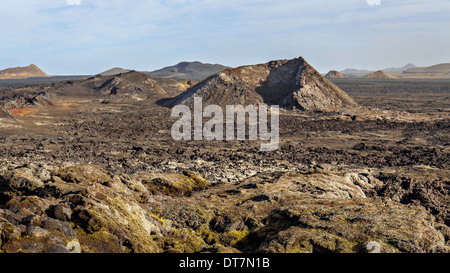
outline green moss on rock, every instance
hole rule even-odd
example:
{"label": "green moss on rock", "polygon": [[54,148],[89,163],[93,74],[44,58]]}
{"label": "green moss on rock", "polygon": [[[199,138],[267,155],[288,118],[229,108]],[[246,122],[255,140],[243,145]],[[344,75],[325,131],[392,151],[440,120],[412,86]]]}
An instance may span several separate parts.
{"label": "green moss on rock", "polygon": [[[139,204],[132,196],[124,193],[118,193],[107,187],[97,184],[86,189],[86,195],[91,196],[97,196],[100,194],[105,197],[100,200],[91,200],[91,204],[79,208],[72,220],[77,226],[76,230],[80,237],[80,242],[85,242],[90,243],[88,248],[95,252],[111,251],[119,249],[124,252],[152,253],[161,251],[157,246],[153,239],[153,235],[160,234],[160,228],[154,223],[159,223],[157,219],[152,218]],[[102,246],[101,249],[96,249],[96,241]]]}
{"label": "green moss on rock", "polygon": [[169,235],[164,238],[164,248],[166,252],[189,253],[196,253],[201,252],[208,246],[202,238],[202,237],[195,233],[194,231],[186,229],[179,229],[173,228]]}
{"label": "green moss on rock", "polygon": [[85,164],[87,165],[83,165],[73,166],[62,168],[56,174],[63,180],[67,182],[80,183],[85,181],[95,183],[103,183],[112,181],[111,177],[107,171],[100,167],[95,165]]}
{"label": "green moss on rock", "polygon": [[181,174],[169,174],[159,175],[156,177],[153,175],[149,175],[143,174],[139,176],[142,180],[142,182],[148,189],[150,193],[157,194],[159,193],[171,196],[183,196],[188,195],[192,193],[197,190],[204,189],[212,185],[211,183],[199,175],[189,171],[186,171]]}

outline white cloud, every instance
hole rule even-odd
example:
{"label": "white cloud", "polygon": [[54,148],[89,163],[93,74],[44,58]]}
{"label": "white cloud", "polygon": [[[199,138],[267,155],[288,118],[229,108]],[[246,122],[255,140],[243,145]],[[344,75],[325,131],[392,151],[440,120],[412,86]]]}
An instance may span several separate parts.
{"label": "white cloud", "polygon": [[381,5],[381,0],[367,0],[367,4],[371,6],[377,6]]}
{"label": "white cloud", "polygon": [[67,4],[71,6],[76,5],[81,5],[81,0],[66,0]]}

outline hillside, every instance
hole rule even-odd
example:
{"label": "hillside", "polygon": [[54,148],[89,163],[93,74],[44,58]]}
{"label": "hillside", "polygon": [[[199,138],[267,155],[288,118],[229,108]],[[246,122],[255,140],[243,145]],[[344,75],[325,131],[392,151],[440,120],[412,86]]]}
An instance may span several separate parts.
{"label": "hillside", "polygon": [[32,77],[47,77],[48,75],[35,65],[31,63],[31,65],[25,67],[21,67],[9,68],[0,71],[0,79],[24,79]]}

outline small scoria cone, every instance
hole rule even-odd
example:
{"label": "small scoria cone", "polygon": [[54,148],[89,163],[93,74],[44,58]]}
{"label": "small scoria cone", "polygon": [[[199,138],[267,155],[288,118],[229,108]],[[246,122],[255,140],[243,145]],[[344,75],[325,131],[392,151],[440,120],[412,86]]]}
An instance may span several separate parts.
{"label": "small scoria cone", "polygon": [[348,78],[348,77],[338,71],[334,70],[332,70],[328,72],[325,76],[327,78],[339,78],[344,79]]}
{"label": "small scoria cone", "polygon": [[366,78],[383,79],[393,79],[398,78],[385,72],[381,70],[378,71],[374,72],[362,77],[362,78]]}

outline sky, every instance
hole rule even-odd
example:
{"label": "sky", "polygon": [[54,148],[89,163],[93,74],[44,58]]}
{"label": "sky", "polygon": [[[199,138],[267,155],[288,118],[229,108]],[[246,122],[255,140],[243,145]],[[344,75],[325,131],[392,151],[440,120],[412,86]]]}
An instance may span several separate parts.
{"label": "sky", "polygon": [[350,68],[369,69],[373,70],[391,67],[400,67],[412,62],[419,66],[428,66],[440,63],[450,62],[450,0],[328,0],[162,0],[13,0],[0,2],[0,69],[35,64],[47,73],[53,75],[92,75],[114,67],[120,67],[144,71],[151,71],[183,61],[199,61],[207,63],[217,63],[233,67],[251,64],[265,63],[271,60],[290,59],[302,56],[320,72]]}

